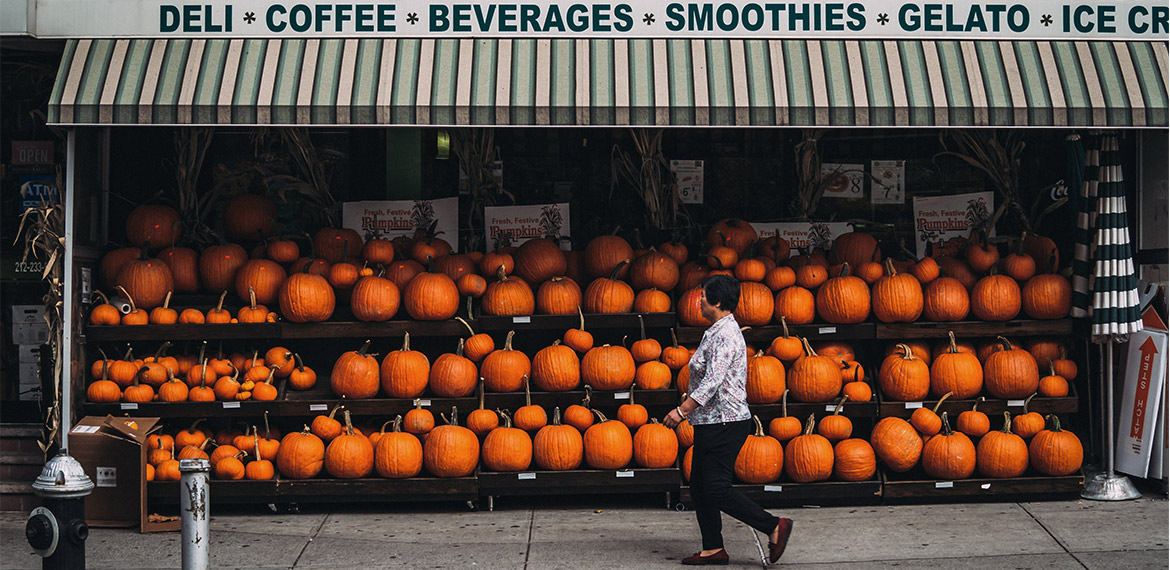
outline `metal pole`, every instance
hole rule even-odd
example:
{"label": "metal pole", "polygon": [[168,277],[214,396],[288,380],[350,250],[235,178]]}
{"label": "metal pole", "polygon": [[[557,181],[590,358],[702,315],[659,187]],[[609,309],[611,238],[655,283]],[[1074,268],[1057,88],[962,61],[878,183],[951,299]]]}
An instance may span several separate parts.
{"label": "metal pole", "polygon": [[1110,340],[1103,344],[1107,362],[1105,387],[1106,431],[1105,451],[1107,456],[1105,461],[1107,477],[1114,477],[1114,457],[1115,453],[1113,396],[1114,380],[1114,348]]}
{"label": "metal pole", "polygon": [[208,474],[210,467],[210,461],[203,459],[185,459],[180,462],[181,480],[180,484],[182,555],[182,570],[210,570],[209,553],[209,495]]}
{"label": "metal pole", "polygon": [[67,158],[65,176],[65,188],[64,213],[65,217],[64,274],[63,295],[61,373],[59,398],[60,396],[61,416],[60,421],[61,449],[68,450],[68,435],[71,428],[71,411],[73,359],[73,335],[75,302],[74,271],[74,218],[76,202],[75,198],[76,138],[76,131],[70,128],[67,139]]}

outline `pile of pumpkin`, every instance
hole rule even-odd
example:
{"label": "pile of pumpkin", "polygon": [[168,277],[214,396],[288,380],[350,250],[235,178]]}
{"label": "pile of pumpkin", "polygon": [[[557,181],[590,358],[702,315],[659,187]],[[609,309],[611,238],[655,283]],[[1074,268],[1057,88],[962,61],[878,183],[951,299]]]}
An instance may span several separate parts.
{"label": "pile of pumpkin", "polygon": [[877,238],[863,232],[850,232],[837,237],[828,252],[817,250],[792,257],[784,239],[773,237],[761,241],[749,222],[726,220],[712,228],[706,239],[705,264],[693,261],[682,266],[677,311],[679,322],[692,327],[710,324],[699,312],[700,290],[693,288],[708,275],[721,273],[735,276],[741,283],[740,302],[735,314],[740,325],[764,325],[785,318],[789,324],[809,324],[818,318],[825,323],[848,324],[864,322],[872,315],[881,322],[960,321],[971,315],[983,321],[1004,321],[1016,318],[1022,312],[1032,319],[1057,319],[1066,317],[1071,305],[1071,284],[1055,271],[1059,261],[1055,245],[1050,239],[1026,234],[1016,241],[1015,251],[1001,258],[998,247],[975,235],[963,244],[949,243],[947,249],[937,248],[933,256],[905,260],[883,259]]}
{"label": "pile of pumpkin", "polygon": [[290,389],[307,390],[316,385],[316,372],[304,364],[299,355],[279,346],[272,347],[262,355],[256,350],[249,356],[236,352],[225,355],[221,350],[213,357],[206,357],[202,347],[198,355],[166,355],[170,341],[163,343],[154,355],[141,359],[136,359],[130,346],[121,359],[111,359],[99,348],[102,358],[94,361],[90,368],[91,382],[87,389],[87,400],[94,403],[116,403],[246,401],[273,401],[278,395],[277,381],[284,380]]}
{"label": "pile of pumpkin", "polygon": [[1079,472],[1083,459],[1083,449],[1079,438],[1071,432],[1062,429],[1058,416],[1029,412],[1013,417],[1005,410],[1003,426],[998,430],[991,430],[990,417],[974,408],[960,413],[953,431],[945,410],[940,416],[935,409],[919,408],[913,413],[909,421],[895,417],[882,418],[873,428],[870,441],[878,458],[893,472],[904,473],[920,464],[928,477],[943,480],[965,479],[977,472],[986,478],[1011,478],[1023,476],[1030,468],[1040,474],[1051,476],[1067,476]]}
{"label": "pile of pumpkin", "polygon": [[197,420],[188,427],[173,434],[157,433],[148,436],[147,447],[146,477],[148,481],[176,481],[180,479],[179,461],[185,459],[208,459],[212,467],[211,474],[215,479],[236,480],[270,480],[275,478],[276,471],[273,462],[278,460],[281,443],[279,430],[270,427],[265,414],[265,431],[263,436],[257,427],[253,426],[241,432],[228,429],[211,432],[198,427],[203,420]]}
{"label": "pile of pumpkin", "polygon": [[[843,406],[850,399],[847,395],[840,398],[833,414],[822,417],[818,424],[814,415],[810,415],[803,426],[799,418],[788,416],[786,407],[788,391],[781,396],[782,414],[770,420],[766,434],[759,417],[753,415],[756,431],[747,437],[738,454],[734,466],[734,475],[739,482],[750,484],[765,484],[777,481],[783,475],[793,482],[810,483],[832,479],[852,482],[868,480],[876,474],[876,457],[871,444],[864,439],[853,437],[853,422],[841,413]],[[693,454],[693,429],[685,419],[676,429],[680,444],[685,450],[681,464],[683,478],[689,481]]]}
{"label": "pile of pumpkin", "polygon": [[[1077,376],[1077,364],[1066,357],[1066,348],[1063,343],[1047,339],[1033,341],[1029,350],[1017,347],[1002,335],[977,347],[969,342],[957,342],[953,332],[949,332],[949,343],[938,346],[932,354],[929,346],[921,342],[895,344],[888,352],[878,372],[878,384],[884,398],[893,401],[923,401],[929,394],[938,399],[949,395],[962,400],[974,398],[985,391],[990,397],[1002,399],[1019,399],[1035,394],[1051,398],[1068,396],[1069,382]],[[1041,376],[1038,362],[1046,362],[1045,375]]]}

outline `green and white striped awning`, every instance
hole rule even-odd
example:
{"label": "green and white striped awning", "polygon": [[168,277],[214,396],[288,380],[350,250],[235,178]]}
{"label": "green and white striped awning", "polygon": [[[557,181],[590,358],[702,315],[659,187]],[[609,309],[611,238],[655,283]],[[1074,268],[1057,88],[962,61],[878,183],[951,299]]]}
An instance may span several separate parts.
{"label": "green and white striped awning", "polygon": [[1168,126],[1168,55],[1166,42],[707,40],[647,39],[259,39],[205,40],[69,40],[49,106],[50,124],[275,125],[562,125],[765,126],[993,126],[1164,127]]}

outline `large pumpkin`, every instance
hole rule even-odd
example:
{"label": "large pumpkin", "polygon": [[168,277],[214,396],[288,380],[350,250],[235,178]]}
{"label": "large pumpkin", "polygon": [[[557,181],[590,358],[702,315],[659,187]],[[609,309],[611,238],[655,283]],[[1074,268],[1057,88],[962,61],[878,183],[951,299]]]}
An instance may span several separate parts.
{"label": "large pumpkin", "polygon": [[908,345],[899,344],[900,353],[887,356],[883,361],[878,373],[878,380],[879,386],[884,396],[892,400],[903,401],[920,401],[926,397],[930,388],[930,368],[924,361],[916,357]]}
{"label": "large pumpkin", "polygon": [[855,267],[870,261],[882,261],[881,252],[878,246],[878,241],[872,235],[860,232],[854,231],[839,235],[834,241],[830,253],[830,260],[833,264],[848,263]]}
{"label": "large pumpkin", "polygon": [[[840,324],[853,324],[862,322],[869,316],[871,305],[870,289],[864,280],[849,274],[849,263],[844,263],[839,276],[831,278],[818,288],[816,295],[816,311],[826,322]],[[796,323],[790,316],[789,320]]]}
{"label": "large pumpkin", "polygon": [[784,367],[780,360],[772,356],[765,355],[763,351],[759,351],[755,355],[748,359],[745,389],[747,402],[751,404],[770,404],[780,400],[786,389]]}
{"label": "large pumpkin", "polygon": [[914,275],[896,272],[891,259],[886,259],[886,275],[876,281],[873,286],[872,295],[872,308],[875,316],[881,321],[886,323],[895,322],[915,322],[923,312],[924,298],[922,284]]}
{"label": "large pumpkin", "polygon": [[1007,339],[1001,336],[997,338],[1004,349],[989,355],[983,365],[984,385],[988,393],[996,398],[1009,399],[1024,398],[1036,392],[1039,384],[1039,369],[1033,356],[1026,350],[1013,347]]}
{"label": "large pumpkin", "polygon": [[373,471],[374,463],[374,450],[369,438],[354,430],[349,410],[344,410],[345,427],[343,433],[332,440],[326,449],[323,462],[325,470],[330,476],[341,479],[353,479],[366,477]]}
{"label": "large pumpkin", "polygon": [[536,293],[535,306],[536,312],[540,314],[562,315],[576,313],[583,302],[583,293],[577,282],[568,277],[553,277],[540,285]]}
{"label": "large pumpkin", "polygon": [[1058,274],[1045,273],[1036,275],[1025,282],[1022,291],[1022,308],[1027,315],[1034,319],[1060,319],[1067,316],[1071,307],[1072,289],[1068,279]]}
{"label": "large pumpkin", "polygon": [[930,366],[930,390],[936,397],[948,393],[952,393],[956,399],[969,399],[979,394],[983,387],[983,367],[975,354],[959,351],[953,331],[948,331],[950,345],[947,351],[936,355]]}
{"label": "large pumpkin", "polygon": [[512,341],[515,331],[509,331],[503,348],[494,351],[486,356],[480,366],[480,374],[484,380],[486,389],[493,392],[516,392],[522,389],[524,385],[524,378],[531,373],[531,362],[526,353],[512,349]]}
{"label": "large pumpkin", "polygon": [[281,313],[286,320],[293,322],[323,322],[332,316],[336,301],[333,289],[325,278],[318,275],[303,272],[291,274],[282,284],[278,296]]}
{"label": "large pumpkin", "polygon": [[626,313],[631,312],[635,296],[633,289],[625,282],[618,279],[620,270],[626,266],[627,262],[623,260],[610,272],[609,277],[598,277],[589,284],[584,293],[584,310],[593,313]]}
{"label": "large pumpkin", "polygon": [[420,320],[433,321],[450,319],[455,316],[459,306],[459,293],[455,282],[446,274],[435,272],[433,265],[427,271],[418,274],[407,284],[403,293],[403,302],[408,313],[413,319]]}
{"label": "large pumpkin", "polygon": [[648,252],[634,259],[630,267],[629,279],[633,288],[640,291],[645,289],[654,288],[663,291],[669,291],[673,289],[680,279],[679,265],[671,256],[652,247]]}
{"label": "large pumpkin", "polygon": [[589,276],[595,278],[608,275],[624,261],[625,263],[617,273],[616,278],[625,279],[629,271],[628,264],[634,259],[633,249],[625,239],[616,235],[602,235],[594,238],[587,244],[584,258],[585,268]]}
{"label": "large pumpkin", "polygon": [[497,272],[498,280],[488,285],[481,301],[481,306],[485,315],[506,316],[531,315],[535,310],[535,298],[531,289],[527,283],[521,279],[511,278],[504,272],[503,267],[498,267]]}
{"label": "large pumpkin", "polygon": [[980,474],[986,477],[999,478],[1011,478],[1020,477],[1027,469],[1029,461],[1028,447],[1023,438],[1011,432],[1011,417],[1009,412],[1004,411],[1004,424],[1002,430],[989,432],[982,436],[976,449],[976,467]]}
{"label": "large pumpkin", "polygon": [[223,226],[228,238],[239,241],[255,241],[273,235],[276,229],[277,206],[269,197],[253,194],[236,194],[227,200],[224,205]]}
{"label": "large pumpkin", "polygon": [[708,326],[712,323],[702,315],[700,308],[703,291],[702,286],[695,286],[679,296],[676,313],[680,323],[686,326]]}
{"label": "large pumpkin", "polygon": [[515,263],[515,272],[532,286],[537,286],[552,277],[564,275],[567,267],[567,263],[565,255],[556,242],[550,239],[538,238],[525,241],[513,255]]}
{"label": "large pumpkin", "polygon": [[236,273],[248,259],[247,252],[238,244],[214,245],[204,249],[199,258],[199,267],[200,279],[206,292],[213,293],[219,293],[226,290],[231,290],[235,284]]}
{"label": "large pumpkin", "polygon": [[377,394],[379,386],[379,365],[376,359],[366,353],[371,342],[367,340],[359,350],[345,352],[337,360],[332,370],[330,381],[332,391],[339,397],[354,399],[360,399],[371,398]]}
{"label": "large pumpkin", "polygon": [[924,297],[923,317],[929,321],[959,321],[966,318],[970,310],[969,293],[962,283],[952,277],[941,277],[931,281],[926,287]]}
{"label": "large pumpkin", "polygon": [[753,416],[753,421],[755,425],[755,432],[747,437],[738,454],[734,466],[734,473],[739,480],[751,484],[760,484],[769,483],[778,479],[783,470],[785,452],[779,441],[764,433],[759,417]]}
{"label": "large pumpkin", "polygon": [[152,249],[159,249],[173,245],[182,235],[183,226],[178,211],[167,205],[143,204],[133,209],[127,217],[125,225],[125,233],[128,241],[136,247],[148,247]]}
{"label": "large pumpkin", "polygon": [[705,241],[708,249],[718,246],[727,247],[735,251],[738,256],[742,257],[747,253],[752,243],[758,240],[758,234],[751,224],[743,220],[732,218],[727,218],[717,221],[708,232]]}
{"label": "large pumpkin", "polygon": [[354,230],[345,228],[330,228],[326,227],[317,231],[313,238],[313,245],[315,253],[330,263],[336,263],[359,257],[363,248],[363,240],[360,234]]}
{"label": "large pumpkin", "polygon": [[384,357],[379,370],[379,379],[382,390],[389,398],[414,398],[422,394],[427,386],[430,373],[430,361],[422,352],[411,350],[409,332],[404,335],[403,347],[399,350],[390,352]]}
{"label": "large pumpkin", "polygon": [[393,423],[393,431],[382,435],[375,446],[375,460],[374,467],[379,476],[394,479],[414,477],[420,473],[423,465],[423,452],[421,443],[418,437],[402,431],[402,417],[397,415]]}
{"label": "large pumpkin", "polygon": [[1037,471],[1048,476],[1067,476],[1079,471],[1083,460],[1083,448],[1079,438],[1071,432],[1061,429],[1059,418],[1053,415],[1048,416],[1051,427],[1040,432],[1033,437],[1028,447],[1030,465]]}
{"label": "large pumpkin", "polygon": [[836,360],[827,356],[819,356],[806,339],[802,339],[806,354],[795,360],[787,373],[787,387],[791,392],[794,398],[801,402],[826,402],[830,401],[838,396],[843,385],[839,366]]}
{"label": "large pumpkin", "polygon": [[619,421],[607,419],[600,411],[593,410],[599,421],[587,429],[583,437],[585,462],[594,469],[622,469],[629,464],[633,456],[633,440],[628,427]]}
{"label": "large pumpkin", "polygon": [[424,465],[429,472],[437,477],[446,478],[467,477],[473,473],[479,461],[480,447],[478,437],[469,429],[458,425],[458,410],[454,406],[447,425],[437,427],[430,431],[425,440],[423,452]]}
{"label": "large pumpkin", "polygon": [[159,252],[158,259],[170,266],[175,292],[180,293],[194,293],[200,291],[199,271],[198,266],[199,254],[190,248],[173,246]]}
{"label": "large pumpkin", "polygon": [[799,483],[808,483],[827,479],[832,475],[834,455],[833,446],[827,438],[813,432],[815,424],[815,416],[810,414],[803,434],[792,439],[786,446],[784,454],[784,471],[790,478]]}
{"label": "large pumpkin", "polygon": [[250,302],[249,288],[254,289],[256,302],[267,305],[271,305],[277,302],[279,290],[287,276],[285,269],[279,264],[274,261],[266,259],[251,259],[244,263],[237,272],[235,282],[235,290],[240,299],[245,302]]}
{"label": "large pumpkin", "polygon": [[306,425],[302,432],[291,432],[282,439],[276,457],[276,465],[282,476],[292,479],[308,479],[316,476],[322,471],[325,452],[325,444],[320,438],[310,432]]}
{"label": "large pumpkin", "polygon": [[780,290],[776,295],[774,301],[774,320],[778,322],[782,319],[791,324],[798,325],[811,323],[815,319],[816,309],[816,304],[814,296],[809,290],[798,286],[791,286]]}
{"label": "large pumpkin", "polygon": [[573,349],[563,345],[557,339],[553,344],[542,349],[533,356],[531,364],[531,381],[538,389],[551,392],[573,390],[580,386],[581,381],[580,366],[580,361],[576,353]]}
{"label": "large pumpkin", "polygon": [[388,320],[396,314],[400,306],[401,298],[398,287],[389,279],[373,275],[368,275],[358,279],[351,292],[350,299],[351,309],[354,315],[359,321],[370,322],[379,322]]}
{"label": "large pumpkin", "polygon": [[511,418],[506,413],[502,415],[504,419],[504,425],[491,430],[484,439],[482,446],[483,464],[490,470],[494,471],[509,472],[520,471],[528,468],[533,458],[533,440],[524,430],[512,426]]}
{"label": "large pumpkin", "polygon": [[930,438],[923,447],[921,460],[923,468],[927,475],[936,479],[947,480],[964,479],[970,477],[976,468],[976,449],[969,437],[961,432],[956,432],[951,430],[947,416],[947,412],[943,412],[941,417],[942,421],[942,432]]}
{"label": "large pumpkin", "polygon": [[1003,275],[989,275],[977,281],[971,294],[971,311],[977,318],[987,321],[1004,321],[1013,319],[1019,314],[1021,307],[1021,295],[1020,288],[1014,279]]}
{"label": "large pumpkin", "polygon": [[873,477],[876,472],[876,456],[872,446],[863,439],[853,438],[839,441],[834,447],[833,478],[842,481],[864,481]]}
{"label": "large pumpkin", "polygon": [[581,465],[584,455],[582,434],[577,428],[570,425],[561,425],[560,407],[555,407],[552,423],[540,429],[535,436],[533,442],[533,458],[536,465],[544,470],[563,471],[576,469]]}
{"label": "large pumpkin", "polygon": [[639,466],[646,468],[661,469],[673,466],[678,457],[679,444],[678,439],[674,431],[658,422],[657,418],[653,418],[650,422],[639,427],[633,437],[633,460]]}
{"label": "large pumpkin", "polygon": [[438,356],[430,370],[428,384],[432,392],[438,397],[460,398],[468,396],[475,391],[478,376],[476,364],[464,356],[464,341],[460,337],[455,353],[445,353]]}
{"label": "large pumpkin", "polygon": [[878,458],[892,470],[896,472],[904,472],[908,471],[918,464],[923,449],[923,440],[917,431],[910,423],[903,419],[894,417],[886,417],[877,422],[871,433],[870,441]]}
{"label": "large pumpkin", "polygon": [[173,291],[174,285],[170,267],[158,259],[148,257],[147,251],[144,247],[139,258],[128,262],[123,265],[116,278],[116,286],[122,287],[133,299],[135,303],[141,310],[148,311],[153,308],[161,305],[169,293]]}
{"label": "large pumpkin", "polygon": [[621,346],[613,346],[606,344],[589,350],[581,360],[582,381],[596,390],[619,390],[628,389],[633,383],[636,372],[636,366],[633,358],[629,351]]}
{"label": "large pumpkin", "polygon": [[770,323],[774,315],[774,299],[770,289],[764,283],[745,281],[741,281],[739,301],[734,312],[737,322],[746,326],[762,326]]}

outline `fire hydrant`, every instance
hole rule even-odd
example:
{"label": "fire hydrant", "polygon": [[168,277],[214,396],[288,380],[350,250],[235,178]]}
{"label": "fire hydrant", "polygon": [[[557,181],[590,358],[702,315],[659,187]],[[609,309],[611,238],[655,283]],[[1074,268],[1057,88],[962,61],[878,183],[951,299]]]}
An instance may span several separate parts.
{"label": "fire hydrant", "polygon": [[94,485],[77,461],[62,450],[59,454],[48,461],[32,486],[36,494],[42,498],[42,505],[31,512],[26,525],[26,540],[43,558],[42,569],[70,569],[85,568],[85,543],[89,532],[84,513],[84,499],[92,492]]}

